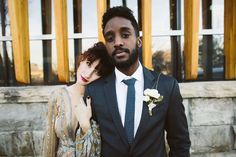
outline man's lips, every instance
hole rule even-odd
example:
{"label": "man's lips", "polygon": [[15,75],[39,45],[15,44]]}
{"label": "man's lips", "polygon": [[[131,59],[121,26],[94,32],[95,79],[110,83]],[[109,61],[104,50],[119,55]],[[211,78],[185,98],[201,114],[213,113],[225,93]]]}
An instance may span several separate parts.
{"label": "man's lips", "polygon": [[112,54],[114,56],[120,57],[126,54],[127,53],[128,53],[126,49],[119,49],[115,50]]}
{"label": "man's lips", "polygon": [[87,82],[88,82],[87,78],[86,80],[82,75],[81,77],[82,81]]}

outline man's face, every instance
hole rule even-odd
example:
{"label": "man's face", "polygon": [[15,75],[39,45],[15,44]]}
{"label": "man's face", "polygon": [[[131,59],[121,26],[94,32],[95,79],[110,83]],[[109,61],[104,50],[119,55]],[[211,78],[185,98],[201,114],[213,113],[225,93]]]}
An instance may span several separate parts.
{"label": "man's face", "polygon": [[121,17],[114,17],[108,21],[104,29],[104,35],[106,43],[106,47],[110,57],[115,66],[119,68],[127,68],[133,64],[138,60],[138,49],[141,45],[141,41],[139,37],[136,37],[134,28],[129,20]]}

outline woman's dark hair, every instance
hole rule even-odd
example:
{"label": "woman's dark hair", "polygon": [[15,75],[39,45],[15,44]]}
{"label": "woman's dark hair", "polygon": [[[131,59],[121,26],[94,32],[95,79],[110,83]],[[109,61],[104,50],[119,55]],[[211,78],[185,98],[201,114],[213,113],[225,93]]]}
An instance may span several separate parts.
{"label": "woman's dark hair", "polygon": [[115,7],[108,9],[104,14],[102,20],[102,25],[103,35],[104,33],[104,29],[106,25],[109,20],[115,17],[121,17],[129,20],[134,28],[136,36],[137,37],[139,37],[139,29],[138,24],[133,14],[133,11],[128,8],[129,7],[119,6],[115,6]]}
{"label": "woman's dark hair", "polygon": [[113,64],[111,64],[105,45],[101,42],[97,42],[91,47],[83,53],[78,56],[76,62],[76,71],[79,66],[80,62],[86,60],[86,58],[90,65],[95,61],[99,59],[100,60],[98,65],[96,67],[99,76],[105,76],[111,73],[114,69],[114,68]]}

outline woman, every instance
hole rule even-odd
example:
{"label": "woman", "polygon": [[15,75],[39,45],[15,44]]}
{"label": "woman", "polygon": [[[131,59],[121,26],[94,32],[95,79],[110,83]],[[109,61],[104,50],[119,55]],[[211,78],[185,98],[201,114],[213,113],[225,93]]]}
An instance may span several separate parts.
{"label": "woman", "polygon": [[46,157],[85,157],[100,156],[100,135],[98,127],[95,121],[91,120],[91,102],[89,97],[86,98],[87,105],[84,103],[83,96],[86,85],[99,78],[107,75],[113,70],[113,66],[109,61],[105,46],[102,42],[97,42],[94,46],[90,48],[82,54],[80,56],[77,63],[77,79],[76,83],[70,86],[63,87],[53,92],[50,97],[49,102],[47,126],[44,138],[43,151],[43,156]]}

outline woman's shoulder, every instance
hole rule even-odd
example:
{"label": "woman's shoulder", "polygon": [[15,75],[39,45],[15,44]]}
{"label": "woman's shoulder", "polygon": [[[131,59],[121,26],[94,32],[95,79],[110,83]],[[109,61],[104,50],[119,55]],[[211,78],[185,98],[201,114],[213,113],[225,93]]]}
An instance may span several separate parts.
{"label": "woman's shoulder", "polygon": [[52,96],[64,93],[67,87],[65,86],[61,86],[63,87],[59,87],[52,91],[50,95],[51,96]]}
{"label": "woman's shoulder", "polygon": [[67,91],[66,86],[62,86],[64,87],[60,87],[52,91],[49,96],[49,100],[52,100],[50,101],[55,100],[56,100],[60,98],[62,98],[62,97],[66,91],[66,89]]}

